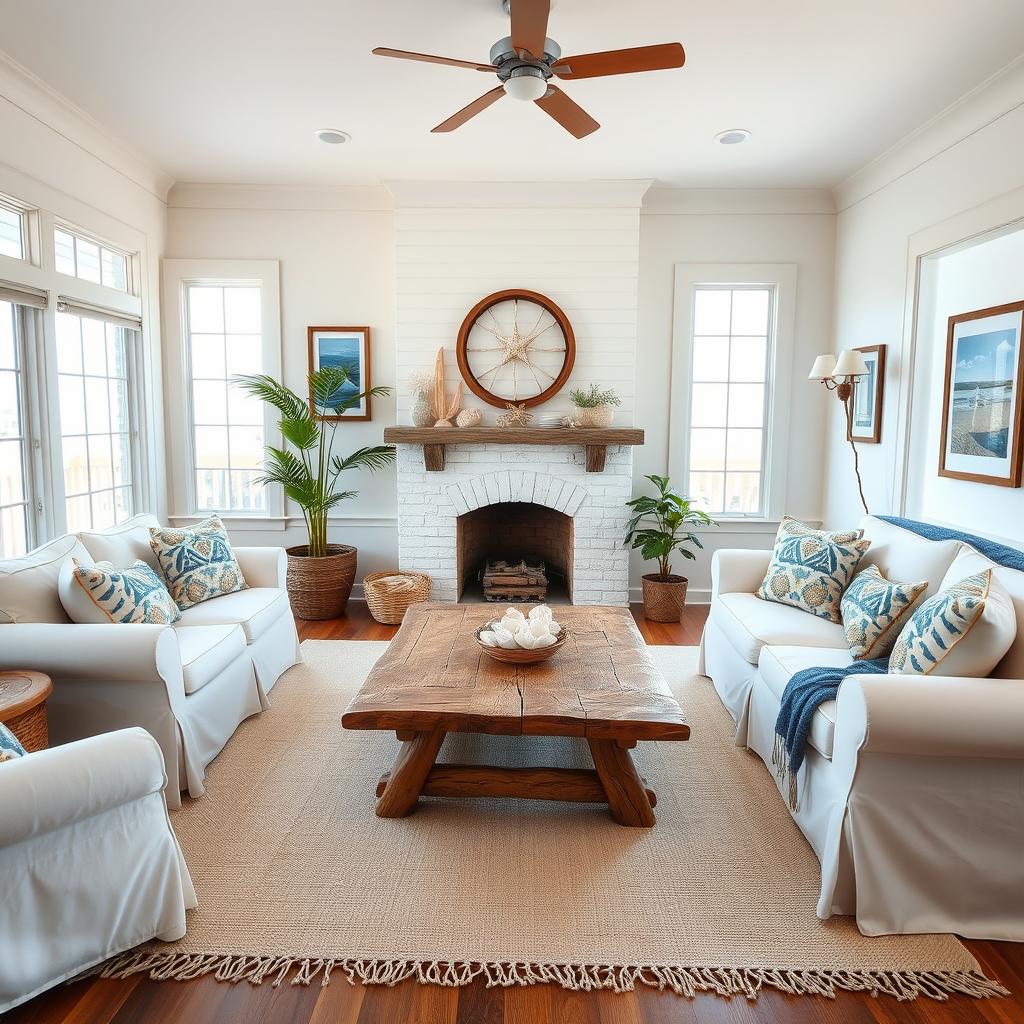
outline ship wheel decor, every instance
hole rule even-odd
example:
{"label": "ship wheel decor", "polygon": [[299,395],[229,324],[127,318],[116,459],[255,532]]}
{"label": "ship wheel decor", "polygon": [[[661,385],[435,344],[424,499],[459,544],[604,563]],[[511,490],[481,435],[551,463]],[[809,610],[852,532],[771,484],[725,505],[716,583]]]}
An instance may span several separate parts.
{"label": "ship wheel decor", "polygon": [[472,392],[489,405],[505,410],[511,404],[528,408],[542,404],[559,392],[566,382],[574,366],[576,347],[572,327],[563,311],[548,298],[536,292],[514,289],[497,292],[482,299],[470,310],[459,331],[456,348],[457,360],[462,377]]}

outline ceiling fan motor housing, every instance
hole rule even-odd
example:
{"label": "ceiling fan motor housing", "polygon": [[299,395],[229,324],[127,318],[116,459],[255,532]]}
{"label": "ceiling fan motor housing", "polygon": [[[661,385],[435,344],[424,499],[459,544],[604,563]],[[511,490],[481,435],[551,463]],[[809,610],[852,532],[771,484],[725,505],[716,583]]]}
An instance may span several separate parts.
{"label": "ceiling fan motor housing", "polygon": [[531,68],[538,69],[546,80],[552,76],[551,66],[561,57],[561,48],[552,38],[545,38],[544,53],[540,59],[534,59],[529,55],[521,56],[514,51],[511,37],[504,37],[496,42],[490,49],[489,60],[494,67],[499,78],[503,82],[509,79],[518,68]]}

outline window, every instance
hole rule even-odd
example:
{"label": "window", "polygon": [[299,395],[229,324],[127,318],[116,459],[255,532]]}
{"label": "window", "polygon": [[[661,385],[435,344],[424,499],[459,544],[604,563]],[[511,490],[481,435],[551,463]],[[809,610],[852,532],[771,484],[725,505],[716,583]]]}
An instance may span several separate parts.
{"label": "window", "polygon": [[794,264],[678,264],[676,270],[669,472],[683,490],[712,516],[723,520],[779,520],[786,507],[789,397],[797,269]]}
{"label": "window", "polygon": [[266,512],[266,501],[264,487],[255,482],[262,472],[265,433],[263,404],[247,395],[232,381],[236,375],[264,373],[261,287],[242,282],[235,284],[187,283],[185,290],[186,331],[191,382],[194,488],[194,511]]}
{"label": "window", "polygon": [[135,333],[102,320],[59,311],[56,316],[57,366],[66,530],[73,533],[84,529],[103,529],[133,515],[132,417],[129,385],[131,354],[129,341]]}
{"label": "window", "polygon": [[773,290],[765,287],[738,288],[699,286],[695,289],[694,302],[689,448],[689,494],[701,500],[708,513],[737,516],[761,514],[767,369]]}
{"label": "window", "polygon": [[23,554],[28,548],[30,528],[28,495],[29,491],[23,381],[18,309],[13,303],[0,300],[0,558],[8,558]]}
{"label": "window", "polygon": [[57,272],[98,284],[123,292],[129,292],[129,258],[126,254],[82,235],[59,228],[54,228],[55,265]]}
{"label": "window", "polygon": [[24,214],[18,208],[0,200],[0,255],[18,259],[25,259],[25,245]]}

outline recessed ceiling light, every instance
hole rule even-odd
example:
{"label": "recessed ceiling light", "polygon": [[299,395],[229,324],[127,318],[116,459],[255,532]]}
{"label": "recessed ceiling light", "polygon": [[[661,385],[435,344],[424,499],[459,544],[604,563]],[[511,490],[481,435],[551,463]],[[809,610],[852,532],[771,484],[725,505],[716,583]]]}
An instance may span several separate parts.
{"label": "recessed ceiling light", "polygon": [[721,145],[735,145],[744,142],[751,137],[751,131],[744,129],[731,129],[719,133],[714,137]]}
{"label": "recessed ceiling light", "polygon": [[351,136],[342,130],[325,128],[316,131],[315,134],[320,141],[331,145],[336,145],[346,143],[351,140]]}

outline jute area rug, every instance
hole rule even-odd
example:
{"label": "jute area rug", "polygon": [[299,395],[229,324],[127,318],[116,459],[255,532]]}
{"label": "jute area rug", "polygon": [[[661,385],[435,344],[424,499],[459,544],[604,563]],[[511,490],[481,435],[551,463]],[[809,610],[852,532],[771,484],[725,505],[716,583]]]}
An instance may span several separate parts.
{"label": "jute area rug", "polygon": [[[406,978],[454,987],[482,977],[490,985],[554,983],[576,990],[628,990],[641,983],[689,995],[703,991],[754,998],[765,984],[793,994],[833,994],[837,989],[940,998],[952,993],[988,996],[1002,991],[952,935],[864,938],[849,918],[816,919],[819,863],[790,818],[764,764],[732,743],[732,723],[708,680],[695,674],[695,648],[652,647],[652,656],[674,689],[693,727],[689,743],[641,743],[634,752],[639,768],[659,797],[653,830],[621,828],[598,806],[525,801],[423,799],[411,817],[387,821],[374,816],[374,786],[399,749],[393,733],[343,732],[341,713],[386,643],[308,640],[302,647],[305,663],[291,670],[271,692],[271,710],[245,722],[207,772],[207,795],[171,815],[200,898],[184,939],[171,945],[155,943],[106,964],[107,977],[146,971],[155,979],[188,979],[211,973],[223,981],[322,983],[341,975],[355,982],[394,983]],[[591,767],[586,749],[578,740],[448,736],[442,760]]]}

